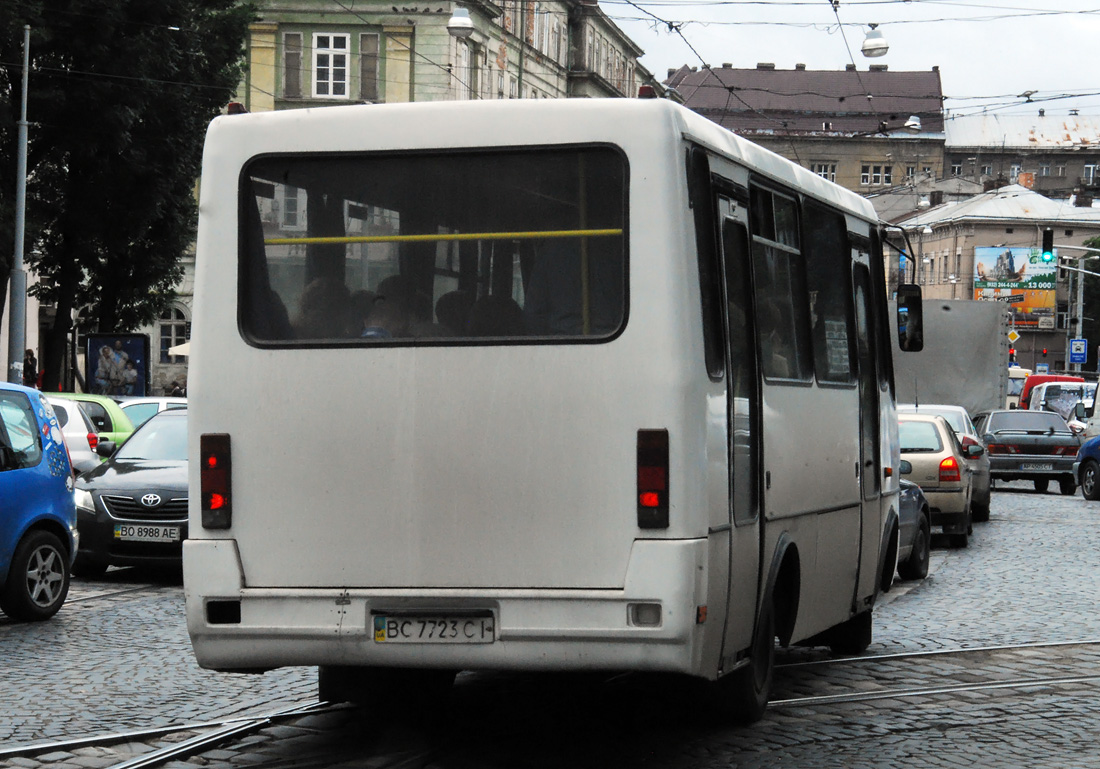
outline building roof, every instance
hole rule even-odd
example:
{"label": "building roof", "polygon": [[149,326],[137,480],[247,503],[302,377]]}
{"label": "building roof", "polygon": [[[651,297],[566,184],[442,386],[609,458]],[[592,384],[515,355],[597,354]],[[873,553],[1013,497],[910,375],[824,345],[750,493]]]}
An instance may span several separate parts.
{"label": "building roof", "polygon": [[998,189],[976,195],[964,201],[948,203],[927,210],[901,222],[906,226],[941,225],[963,222],[998,221],[1019,221],[1036,223],[1074,223],[1082,225],[1100,226],[1100,210],[1089,207],[1076,207],[1063,200],[1053,200],[1019,185],[1009,185]]}
{"label": "building roof", "polygon": [[808,70],[798,64],[794,70],[782,70],[763,64],[754,69],[737,69],[727,65],[699,70],[685,67],[670,73],[666,83],[679,91],[688,107],[737,132],[796,133],[807,135],[836,136],[877,132],[884,121],[889,129],[899,129],[912,114],[920,117],[923,135],[943,132],[942,90],[938,68],[920,72],[891,72],[883,65],[874,65],[872,70]]}
{"label": "building roof", "polygon": [[946,149],[977,147],[993,149],[1029,150],[1050,149],[1077,149],[1088,148],[1100,151],[1100,117],[1071,115],[1056,116],[1036,115],[990,115],[950,117],[946,122]]}

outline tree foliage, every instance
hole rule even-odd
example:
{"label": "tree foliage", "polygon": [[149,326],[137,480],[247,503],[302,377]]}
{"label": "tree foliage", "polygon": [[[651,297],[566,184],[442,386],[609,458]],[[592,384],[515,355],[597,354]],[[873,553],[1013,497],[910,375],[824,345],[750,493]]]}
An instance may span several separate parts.
{"label": "tree foliage", "polygon": [[0,234],[0,287],[6,287],[12,265],[17,126],[20,105],[23,26],[31,25],[31,64],[28,94],[29,148],[28,158],[26,263],[41,279],[34,293],[57,308],[56,319],[47,333],[45,363],[49,387],[57,383],[72,309],[88,307],[98,331],[128,332],[155,319],[171,299],[182,274],[180,258],[193,239],[197,208],[194,193],[199,174],[206,124],[225,107],[240,82],[247,29],[255,14],[252,4],[224,0],[7,0],[0,5]]}

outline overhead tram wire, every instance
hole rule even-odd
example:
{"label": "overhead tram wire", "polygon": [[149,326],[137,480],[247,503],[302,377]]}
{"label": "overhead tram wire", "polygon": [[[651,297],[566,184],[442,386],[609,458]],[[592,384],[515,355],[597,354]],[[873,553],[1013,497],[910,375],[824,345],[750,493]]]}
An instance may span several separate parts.
{"label": "overhead tram wire", "polygon": [[[718,82],[719,86],[726,90],[727,94],[726,104],[723,111],[728,111],[731,98],[735,98],[750,111],[768,121],[775,123],[785,129],[785,134],[798,164],[802,165],[796,145],[790,133],[787,123],[761,112],[735,93],[735,88],[726,85],[707,63],[683,33],[680,25],[661,18],[631,0],[622,0],[648,16],[653,20],[667,27],[669,31],[676,33],[688,48],[696,57],[705,71]],[[692,92],[693,96],[703,86],[702,82]]]}

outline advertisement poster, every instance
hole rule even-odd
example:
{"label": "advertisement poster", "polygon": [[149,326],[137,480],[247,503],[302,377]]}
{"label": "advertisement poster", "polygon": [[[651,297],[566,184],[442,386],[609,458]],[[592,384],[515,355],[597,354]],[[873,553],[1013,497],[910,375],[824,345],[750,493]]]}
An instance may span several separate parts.
{"label": "advertisement poster", "polygon": [[88,391],[94,394],[129,396],[145,396],[149,394],[150,375],[148,366],[150,342],[147,334],[88,334],[85,362],[85,380]]}
{"label": "advertisement poster", "polygon": [[1055,295],[1057,254],[1054,262],[1042,263],[1039,248],[977,247],[975,251],[974,300],[994,300],[1006,302],[1013,314],[1013,321],[1016,328],[1055,329]]}

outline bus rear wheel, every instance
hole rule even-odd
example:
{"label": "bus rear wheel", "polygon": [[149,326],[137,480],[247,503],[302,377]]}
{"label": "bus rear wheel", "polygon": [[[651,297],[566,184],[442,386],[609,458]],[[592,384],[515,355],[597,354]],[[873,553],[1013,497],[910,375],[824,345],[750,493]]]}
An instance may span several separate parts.
{"label": "bus rear wheel", "polygon": [[764,608],[757,624],[750,655],[750,662],[717,682],[722,709],[731,721],[741,724],[748,724],[759,720],[765,712],[771,692],[774,675],[775,641],[775,607],[769,602]]}

